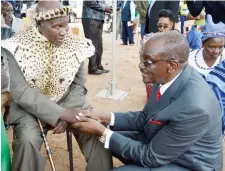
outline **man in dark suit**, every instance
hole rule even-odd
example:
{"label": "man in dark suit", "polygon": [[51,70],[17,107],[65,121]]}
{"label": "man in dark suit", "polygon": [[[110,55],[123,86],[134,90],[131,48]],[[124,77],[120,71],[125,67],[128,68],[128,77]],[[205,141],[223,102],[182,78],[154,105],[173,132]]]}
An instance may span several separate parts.
{"label": "man in dark suit", "polygon": [[178,18],[179,8],[179,2],[181,1],[158,1],[152,0],[151,4],[149,5],[146,17],[145,30],[145,34],[151,33],[154,32],[158,32],[157,23],[159,11],[163,9],[167,9],[172,11],[176,22],[180,21],[179,20]]}
{"label": "man in dark suit", "polygon": [[[143,80],[146,83],[154,83],[153,90],[150,99],[142,111],[137,112],[117,113],[113,113],[105,115],[94,112],[88,112],[85,114],[80,114],[76,117],[80,122],[74,125],[75,126],[86,132],[100,136],[100,141],[104,143],[104,147],[109,149],[115,157],[119,158],[125,165],[114,170],[119,171],[140,171],[194,171],[222,171],[222,153],[221,114],[220,107],[214,94],[203,78],[191,67],[187,63],[190,50],[186,38],[176,31],[170,31],[162,33],[155,33],[144,45],[142,55],[143,58],[140,64]],[[99,120],[106,125],[110,125],[112,130],[107,129],[96,120]]]}
{"label": "man in dark suit", "polygon": [[218,23],[221,22],[225,23],[225,1],[194,1],[190,0],[192,1],[187,1],[188,8],[190,13],[193,17],[197,17],[201,13],[204,8],[206,13],[205,17],[206,16],[209,14],[212,16],[213,20],[214,23]]}

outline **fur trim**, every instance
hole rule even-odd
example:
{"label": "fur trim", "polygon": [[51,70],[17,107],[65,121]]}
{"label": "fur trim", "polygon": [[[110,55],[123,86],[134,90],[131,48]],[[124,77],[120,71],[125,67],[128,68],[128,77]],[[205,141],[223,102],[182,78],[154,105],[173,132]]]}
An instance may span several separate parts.
{"label": "fur trim", "polygon": [[71,8],[67,7],[61,7],[63,8],[58,8],[53,10],[49,10],[45,12],[42,12],[36,13],[34,17],[36,21],[42,21],[49,20],[55,18],[63,17],[64,16],[68,16],[70,14],[71,10]]}

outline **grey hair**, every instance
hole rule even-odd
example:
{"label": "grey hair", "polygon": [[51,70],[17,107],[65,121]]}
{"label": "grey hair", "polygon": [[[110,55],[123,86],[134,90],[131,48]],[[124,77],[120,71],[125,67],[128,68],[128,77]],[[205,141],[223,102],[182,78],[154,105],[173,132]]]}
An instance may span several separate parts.
{"label": "grey hair", "polygon": [[150,37],[148,41],[164,41],[163,45],[156,51],[166,59],[173,59],[179,61],[180,63],[184,63],[187,62],[189,56],[190,50],[189,44],[188,43],[186,39],[182,34],[177,31],[167,31],[169,32],[155,33]]}

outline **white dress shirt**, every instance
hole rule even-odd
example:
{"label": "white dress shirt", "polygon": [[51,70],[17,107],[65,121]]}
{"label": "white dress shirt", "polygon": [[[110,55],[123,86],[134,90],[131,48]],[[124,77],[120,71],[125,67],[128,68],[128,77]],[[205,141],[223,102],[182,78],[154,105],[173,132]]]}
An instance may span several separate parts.
{"label": "white dress shirt", "polygon": [[[163,85],[160,85],[160,91],[161,97],[166,91],[173,83],[179,76],[182,72],[180,72],[176,77],[167,83]],[[104,148],[109,149],[109,145],[110,139],[112,135],[114,132],[110,130],[109,129],[108,135],[107,133],[106,140],[104,146]],[[113,112],[111,112],[111,120],[109,126],[114,126],[115,120],[115,116]]]}

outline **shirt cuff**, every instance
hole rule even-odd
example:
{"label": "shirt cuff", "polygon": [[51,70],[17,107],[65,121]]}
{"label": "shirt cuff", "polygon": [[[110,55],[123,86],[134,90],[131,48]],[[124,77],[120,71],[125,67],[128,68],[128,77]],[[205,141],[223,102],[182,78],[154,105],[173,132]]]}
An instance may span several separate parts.
{"label": "shirt cuff", "polygon": [[113,112],[111,112],[111,118],[109,126],[114,126],[115,120],[115,116]]}
{"label": "shirt cuff", "polygon": [[112,135],[114,132],[110,130],[109,130],[106,136],[106,140],[104,146],[104,148],[109,149],[109,147],[110,139]]}

